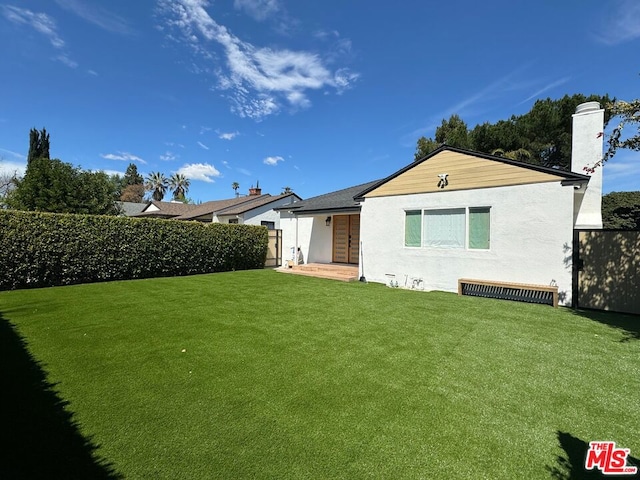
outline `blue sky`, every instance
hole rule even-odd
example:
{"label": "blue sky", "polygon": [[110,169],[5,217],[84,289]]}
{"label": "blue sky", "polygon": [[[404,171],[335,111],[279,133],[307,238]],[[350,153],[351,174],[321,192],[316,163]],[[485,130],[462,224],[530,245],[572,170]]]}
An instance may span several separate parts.
{"label": "blue sky", "polygon": [[[191,180],[190,198],[203,201],[234,196],[231,184],[238,181],[243,192],[258,181],[264,193],[278,194],[287,185],[304,198],[387,176],[412,161],[418,136],[433,136],[440,121],[457,112],[470,126],[528,112],[536,99],[578,93],[608,94],[625,100],[639,98],[640,2],[633,0],[446,1],[409,1],[391,2],[349,1],[296,2],[281,0],[0,0],[0,170],[24,171],[30,127],[45,128],[51,133],[51,156],[87,169],[123,173],[131,161],[142,172],[185,173]],[[604,167],[604,191],[640,190],[640,153],[623,152]]]}

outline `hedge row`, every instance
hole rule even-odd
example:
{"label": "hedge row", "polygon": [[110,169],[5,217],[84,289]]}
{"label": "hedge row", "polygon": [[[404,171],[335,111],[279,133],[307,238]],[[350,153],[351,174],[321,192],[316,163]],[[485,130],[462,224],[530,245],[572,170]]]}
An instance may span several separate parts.
{"label": "hedge row", "polygon": [[0,290],[51,286],[104,281],[187,275],[256,268],[263,268],[266,259],[268,234],[266,227],[243,225],[211,224],[153,219],[138,219],[119,217],[10,211],[0,211]]}

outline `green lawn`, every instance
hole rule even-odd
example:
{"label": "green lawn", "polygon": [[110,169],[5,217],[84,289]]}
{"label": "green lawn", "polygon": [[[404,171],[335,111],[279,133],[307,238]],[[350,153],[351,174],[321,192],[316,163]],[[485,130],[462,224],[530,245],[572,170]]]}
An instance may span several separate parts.
{"label": "green lawn", "polygon": [[598,313],[576,314],[570,310],[453,295],[391,289],[378,284],[346,283],[282,274],[267,270],[84,285],[0,293],[0,382],[2,406],[0,442],[13,446],[0,448],[0,479],[23,471],[42,478],[285,478],[566,479],[583,478],[584,451],[590,440],[612,440],[631,451],[635,463],[640,455],[640,318]]}

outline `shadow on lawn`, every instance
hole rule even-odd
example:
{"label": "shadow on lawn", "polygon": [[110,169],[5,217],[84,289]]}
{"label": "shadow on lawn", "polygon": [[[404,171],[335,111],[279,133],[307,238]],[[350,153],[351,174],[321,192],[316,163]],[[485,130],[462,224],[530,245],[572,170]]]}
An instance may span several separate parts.
{"label": "shadow on lawn", "polygon": [[627,342],[633,340],[640,340],[640,315],[636,315],[592,310],[574,310],[574,314],[584,317],[623,331],[625,338],[620,341]]}
{"label": "shadow on lawn", "polygon": [[[565,456],[557,456],[557,465],[547,467],[553,479],[562,480],[584,480],[614,478],[639,478],[640,475],[603,475],[598,469],[588,470],[585,469],[585,463],[589,447],[588,443],[565,432],[557,432],[559,444],[565,452]],[[640,466],[640,459],[634,457],[630,455],[627,458],[627,465],[632,466]],[[596,439],[599,440],[609,440],[607,439]]]}
{"label": "shadow on lawn", "polygon": [[15,479],[119,479],[123,477],[115,472],[112,466],[96,457],[97,446],[81,434],[71,412],[66,409],[68,403],[60,398],[54,389],[55,385],[48,382],[44,370],[28,351],[27,344],[10,323],[0,315],[0,393],[0,461],[0,478]]}

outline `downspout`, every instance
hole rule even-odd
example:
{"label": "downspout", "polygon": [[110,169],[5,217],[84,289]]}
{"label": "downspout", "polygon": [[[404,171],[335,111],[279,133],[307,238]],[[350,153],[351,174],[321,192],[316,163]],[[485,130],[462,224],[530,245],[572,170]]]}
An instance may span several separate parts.
{"label": "downspout", "polygon": [[295,215],[296,223],[296,227],[295,232],[296,230],[295,240],[295,244],[293,253],[294,257],[294,264],[298,266],[298,257],[297,253],[298,243],[298,216],[294,214]]}

